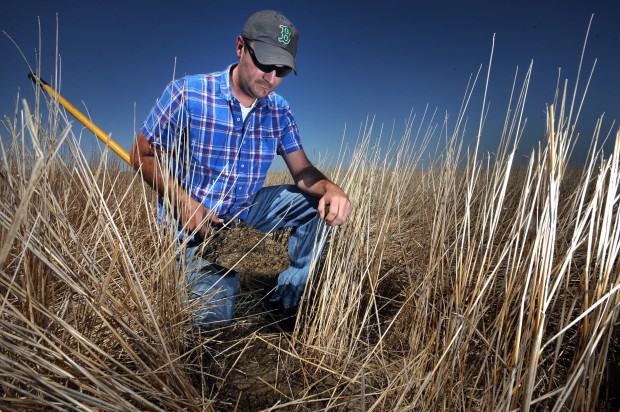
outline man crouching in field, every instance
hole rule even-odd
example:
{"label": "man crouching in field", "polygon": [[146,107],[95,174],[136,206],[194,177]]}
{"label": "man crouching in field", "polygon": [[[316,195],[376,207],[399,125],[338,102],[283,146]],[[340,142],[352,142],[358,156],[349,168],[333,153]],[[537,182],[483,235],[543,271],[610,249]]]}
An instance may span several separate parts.
{"label": "man crouching in field", "polygon": [[[239,61],[222,71],[204,75],[191,75],[171,82],[157,101],[140,130],[131,151],[132,165],[159,194],[159,212],[162,219],[164,198],[168,198],[173,205],[179,205],[176,215],[180,227],[179,236],[189,242],[185,253],[189,299],[199,300],[194,322],[198,327],[229,323],[232,319],[239,276],[209,262],[198,253],[200,245],[210,228],[236,218],[263,232],[292,228],[288,248],[291,265],[278,276],[278,283],[271,299],[286,314],[297,306],[309,274],[316,233],[321,219],[330,227],[345,223],[353,207],[342,189],[328,179],[310,163],[302,147],[296,123],[286,100],[273,91],[291,71],[297,72],[295,62],[298,40],[298,30],[282,13],[266,10],[255,13],[248,19],[236,41],[236,54]],[[282,156],[296,184],[262,188],[270,165],[276,154]],[[165,178],[159,156],[171,159],[174,177]]]}

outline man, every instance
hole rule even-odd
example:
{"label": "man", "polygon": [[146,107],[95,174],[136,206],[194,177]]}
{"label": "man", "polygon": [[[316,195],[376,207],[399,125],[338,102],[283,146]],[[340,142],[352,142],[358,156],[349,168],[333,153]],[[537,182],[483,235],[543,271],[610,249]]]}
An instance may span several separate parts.
{"label": "man", "polygon": [[[212,227],[236,218],[264,232],[292,228],[289,248],[290,266],[278,276],[278,284],[271,298],[285,313],[296,307],[308,277],[313,253],[321,252],[323,241],[315,242],[320,219],[330,226],[338,226],[345,222],[352,210],[351,203],[342,189],[328,179],[310,163],[302,147],[296,123],[287,102],[273,91],[291,70],[298,74],[295,62],[298,40],[298,30],[282,13],[266,10],[255,13],[248,19],[236,41],[237,62],[224,71],[203,75],[191,75],[170,83],[148,116],[131,150],[132,165],[159,194],[160,219],[166,220],[164,203],[176,205],[175,217],[181,227],[179,236],[187,242],[185,257],[189,298],[199,303],[194,322],[200,327],[228,322],[232,319],[238,282],[237,274],[207,262],[199,253],[200,243]],[[282,156],[296,184],[262,188],[269,167],[276,153]]]}

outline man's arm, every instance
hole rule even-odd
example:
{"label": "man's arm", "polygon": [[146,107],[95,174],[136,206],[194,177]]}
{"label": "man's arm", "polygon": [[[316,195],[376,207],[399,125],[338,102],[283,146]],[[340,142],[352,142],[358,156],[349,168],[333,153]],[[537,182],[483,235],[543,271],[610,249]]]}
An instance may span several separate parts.
{"label": "man's arm", "polygon": [[283,155],[285,161],[297,187],[306,193],[320,198],[318,208],[319,216],[325,221],[328,226],[338,226],[346,221],[352,210],[352,206],[347,195],[339,186],[332,182],[309,161],[303,150],[298,150],[291,153]]}
{"label": "man's arm", "polygon": [[152,145],[141,131],[135,140],[130,152],[130,159],[132,167],[137,171],[140,171],[144,180],[161,195],[164,196],[166,191],[166,187],[159,162],[156,158],[156,154],[160,156],[161,152]]}
{"label": "man's arm", "polygon": [[130,158],[132,166],[136,171],[140,171],[145,182],[158,192],[161,196],[167,196],[171,202],[179,207],[181,221],[190,232],[199,227],[198,234],[204,238],[208,228],[206,222],[211,221],[215,223],[222,223],[223,221],[215,216],[201,203],[195,200],[177,184],[176,179],[172,178],[164,178],[159,160],[159,150],[151,144],[141,131],[135,140],[130,153]]}

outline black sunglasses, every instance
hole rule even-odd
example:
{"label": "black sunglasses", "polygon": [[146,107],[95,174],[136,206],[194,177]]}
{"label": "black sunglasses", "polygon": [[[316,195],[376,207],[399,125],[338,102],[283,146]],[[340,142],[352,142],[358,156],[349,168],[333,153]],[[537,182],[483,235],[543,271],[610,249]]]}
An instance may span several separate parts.
{"label": "black sunglasses", "polygon": [[287,76],[293,69],[287,66],[265,65],[261,64],[256,57],[254,49],[250,46],[247,39],[243,37],[244,44],[250,55],[255,66],[265,73],[269,73],[275,70],[276,76],[281,78]]}

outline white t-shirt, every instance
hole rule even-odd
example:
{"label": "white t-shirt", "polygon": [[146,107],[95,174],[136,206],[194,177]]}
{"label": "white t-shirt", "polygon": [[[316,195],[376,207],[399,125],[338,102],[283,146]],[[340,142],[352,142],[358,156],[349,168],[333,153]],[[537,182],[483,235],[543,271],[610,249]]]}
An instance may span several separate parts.
{"label": "white t-shirt", "polygon": [[240,105],[242,113],[242,118],[244,122],[246,118],[249,113],[253,108],[255,105],[257,100],[255,99],[251,106],[247,108],[245,108],[241,103]]}

